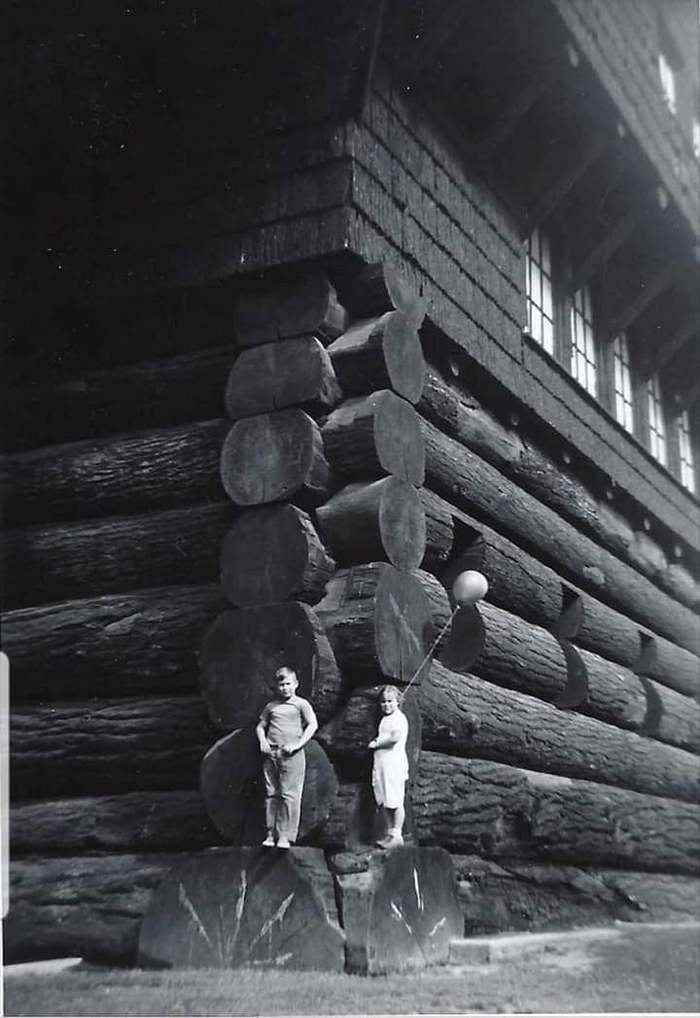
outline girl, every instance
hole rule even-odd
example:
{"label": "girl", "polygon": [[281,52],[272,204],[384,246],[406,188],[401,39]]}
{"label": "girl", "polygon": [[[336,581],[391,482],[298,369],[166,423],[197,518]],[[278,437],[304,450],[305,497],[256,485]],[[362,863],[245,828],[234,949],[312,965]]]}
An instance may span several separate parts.
{"label": "girl", "polygon": [[406,751],[408,728],[407,718],[399,708],[400,693],[394,685],[386,685],[381,688],[379,703],[382,716],[379,723],[377,736],[367,746],[374,751],[372,775],[372,786],[376,802],[382,810],[385,818],[387,831],[385,836],[376,842],[379,847],[390,848],[403,844],[402,830],[405,817],[404,802],[405,784],[408,777],[408,761]]}

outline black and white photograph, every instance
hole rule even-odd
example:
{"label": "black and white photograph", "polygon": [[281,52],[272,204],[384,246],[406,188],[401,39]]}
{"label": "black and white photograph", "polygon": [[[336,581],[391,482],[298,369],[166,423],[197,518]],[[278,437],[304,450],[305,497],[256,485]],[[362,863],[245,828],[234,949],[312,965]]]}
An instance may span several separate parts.
{"label": "black and white photograph", "polygon": [[4,10],[3,227],[0,603],[0,1014],[11,1016],[315,1016],[700,1013],[700,0],[8,0]]}

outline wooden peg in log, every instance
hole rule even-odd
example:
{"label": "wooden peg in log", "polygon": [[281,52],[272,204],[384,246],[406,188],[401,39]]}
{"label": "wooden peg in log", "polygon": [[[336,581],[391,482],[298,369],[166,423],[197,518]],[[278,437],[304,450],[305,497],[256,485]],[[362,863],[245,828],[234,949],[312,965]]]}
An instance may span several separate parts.
{"label": "wooden peg in log", "polygon": [[353,318],[367,317],[395,309],[403,313],[410,318],[416,328],[421,326],[425,313],[425,303],[406,281],[396,266],[388,262],[367,265],[342,287],[343,302]]}
{"label": "wooden peg in log", "polygon": [[293,499],[308,505],[316,505],[326,499],[330,480],[330,469],[324,455],[321,433],[312,418],[302,410],[290,409],[251,417],[236,422],[227,435],[221,453],[220,467],[222,483],[229,497],[238,505],[248,506]]}
{"label": "wooden peg in log", "polygon": [[294,406],[304,409],[311,413],[325,412],[341,400],[341,392],[330,357],[318,339],[312,336],[299,338],[285,343],[270,343],[243,350],[232,366],[226,388],[225,401],[227,414],[233,420]]}
{"label": "wooden peg in log", "polygon": [[221,583],[225,594],[234,606],[248,607],[297,599],[312,604],[322,598],[325,585],[335,571],[335,563],[326,552],[309,516],[303,510],[289,504],[243,510],[226,535],[221,548]]}
{"label": "wooden peg in log", "polygon": [[360,395],[384,388],[392,390],[413,404],[417,403],[423,390],[425,374],[425,363],[417,329],[410,319],[400,311],[392,311],[379,317],[357,322],[329,346],[328,352],[344,392],[350,395]]}
{"label": "wooden peg in log", "polygon": [[[253,729],[240,729],[218,740],[204,756],[200,771],[200,788],[208,814],[219,833],[232,845],[259,845],[265,835],[264,787],[262,776],[262,755]],[[334,769],[322,747],[317,741],[310,741],[302,750],[307,758],[297,842],[304,842],[323,826],[339,789]]]}
{"label": "wooden peg in log", "polygon": [[366,397],[350,399],[331,413],[322,430],[324,449],[330,463],[339,475],[352,479],[368,479],[387,474],[392,474],[415,485],[422,485],[425,474],[425,452],[419,416],[410,404],[389,390],[381,390]]}
{"label": "wooden peg in log", "polygon": [[245,347],[303,336],[314,336],[325,343],[337,337],[347,328],[347,312],[340,304],[335,290],[321,270],[313,269],[303,274],[271,282],[263,280],[259,286],[240,296],[234,314],[234,325],[236,338],[240,346]]}
{"label": "wooden peg in log", "polygon": [[424,659],[432,624],[430,604],[417,577],[384,563],[370,563],[341,570],[328,582],[324,599],[316,607],[316,611],[330,641],[344,675],[355,678],[379,673],[399,683],[408,683]]}
{"label": "wooden peg in log", "polygon": [[139,939],[139,965],[148,967],[173,968],[185,967],[229,969],[246,966],[342,972],[345,964],[344,937],[339,925],[332,880],[321,849],[295,848],[284,852],[259,848],[216,848],[176,865],[165,877],[152,898],[142,924]]}
{"label": "wooden peg in log", "polygon": [[312,609],[299,601],[257,607],[234,609],[221,614],[210,627],[204,639],[200,655],[200,684],[211,720],[219,727],[229,731],[257,722],[262,709],[274,694],[274,673],[285,664],[295,670],[299,681],[298,694],[311,702],[321,723],[331,716],[337,705],[341,687],[341,679],[330,644],[318,619]]}
{"label": "wooden peg in log", "polygon": [[316,510],[316,516],[321,532],[331,551],[339,563],[345,565],[371,560],[387,560],[402,570],[416,569],[423,559],[426,541],[425,513],[415,488],[399,478],[390,476],[368,484],[356,483],[349,485]]}

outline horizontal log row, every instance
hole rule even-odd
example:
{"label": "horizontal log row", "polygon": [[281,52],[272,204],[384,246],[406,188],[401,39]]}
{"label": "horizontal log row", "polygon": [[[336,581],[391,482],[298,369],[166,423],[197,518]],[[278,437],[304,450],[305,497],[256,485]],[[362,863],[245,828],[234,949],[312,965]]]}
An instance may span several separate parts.
{"label": "horizontal log row", "polygon": [[41,698],[50,701],[82,696],[105,697],[183,690],[192,691],[196,688],[197,652],[202,636],[225,603],[218,585],[169,587],[62,602],[7,612],[2,619],[3,648],[11,662],[11,698],[15,703]]}
{"label": "horizontal log row", "polygon": [[255,346],[298,337],[314,336],[326,343],[340,335],[347,327],[348,317],[345,308],[339,303],[336,291],[322,270],[314,268],[285,274],[276,279],[264,278],[241,293],[235,307],[233,321],[236,338],[241,347]]}
{"label": "horizontal log row", "polygon": [[557,636],[689,695],[700,694],[700,660],[697,656],[643,627],[608,605],[564,580],[551,568],[482,522],[425,488],[418,493],[426,511],[428,542],[436,522],[452,520],[454,551],[448,568],[435,567],[447,586],[456,574],[465,569],[478,569],[486,575],[489,583],[488,599],[495,605],[554,632]]}
{"label": "horizontal log row", "polygon": [[357,322],[329,346],[328,353],[343,390],[349,396],[365,395],[377,390],[390,389],[414,405],[419,400],[424,386],[425,364],[419,336],[415,325],[408,316],[398,311],[390,311],[376,318],[363,319]]}
{"label": "horizontal log row", "polygon": [[427,485],[438,493],[495,524],[502,532],[515,538],[525,549],[535,553],[585,589],[694,653],[700,649],[700,620],[695,613],[672,599],[636,570],[596,544],[553,511],[511,481],[489,464],[425,420],[422,425],[425,440]]}
{"label": "horizontal log row", "polygon": [[700,586],[688,571],[677,565],[672,571],[664,551],[646,533],[634,529],[622,515],[593,496],[585,484],[531,443],[516,430],[503,423],[483,406],[475,396],[431,367],[426,373],[426,381],[419,409],[424,416],[517,482],[526,490],[647,576],[673,597],[692,608],[700,604]]}
{"label": "horizontal log row", "polygon": [[215,582],[219,572],[219,546],[234,518],[234,510],[230,502],[222,501],[156,512],[113,516],[83,521],[6,529],[0,554],[4,579],[3,600],[7,609],[134,590],[145,587]]}
{"label": "horizontal log row", "polygon": [[[422,844],[438,844],[452,852],[475,854],[492,859],[532,859],[576,865],[613,866],[696,874],[700,871],[700,826],[697,806],[588,781],[539,773],[480,759],[468,759],[422,750],[411,794],[416,839]],[[362,793],[362,784],[343,781],[322,838],[329,847],[340,841],[351,822],[352,805]]]}
{"label": "horizontal log row", "polygon": [[360,270],[349,277],[339,281],[338,286],[341,302],[348,311],[352,319],[363,319],[396,310],[405,315],[416,328],[420,328],[424,318],[425,310],[424,303],[396,266],[387,261],[364,265]]}

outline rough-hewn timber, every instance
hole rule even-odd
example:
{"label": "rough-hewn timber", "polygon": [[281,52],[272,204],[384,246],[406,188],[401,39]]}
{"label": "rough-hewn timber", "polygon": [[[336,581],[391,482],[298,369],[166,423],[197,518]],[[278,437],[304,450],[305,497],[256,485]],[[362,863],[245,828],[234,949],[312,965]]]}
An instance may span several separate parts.
{"label": "rough-hewn timber", "polygon": [[314,336],[327,343],[342,333],[347,326],[347,313],[339,303],[335,290],[321,271],[312,269],[283,279],[260,281],[259,285],[240,295],[234,313],[234,326],[236,338],[240,346],[247,347],[302,336]]}

